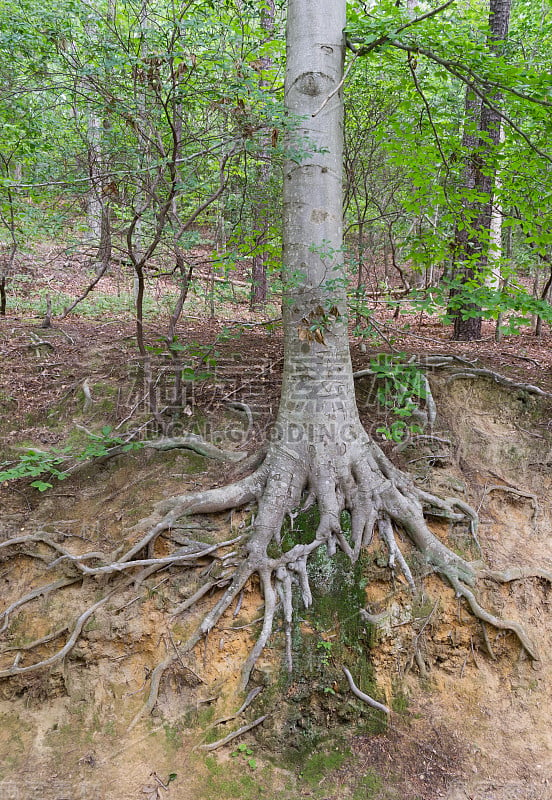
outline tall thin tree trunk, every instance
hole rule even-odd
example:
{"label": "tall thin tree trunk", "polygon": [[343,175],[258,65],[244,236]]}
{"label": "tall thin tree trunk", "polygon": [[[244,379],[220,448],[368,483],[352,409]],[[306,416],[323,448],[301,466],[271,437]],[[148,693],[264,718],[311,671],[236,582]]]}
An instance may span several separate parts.
{"label": "tall thin tree trunk", "polygon": [[6,195],[5,200],[6,209],[4,213],[0,215],[1,221],[6,228],[9,235],[10,241],[9,245],[5,248],[6,255],[0,254],[0,316],[5,316],[7,311],[7,286],[8,276],[13,274],[19,247],[17,236],[17,219],[14,193],[10,187],[10,158],[7,158],[0,154],[0,159],[2,171],[8,179],[4,190]]}
{"label": "tall thin tree trunk", "polygon": [[[486,200],[466,204],[462,231],[457,228],[455,239],[455,263],[454,276],[463,284],[481,277],[488,268],[490,231],[493,208],[496,168],[496,151],[500,143],[501,117],[499,110],[501,103],[501,94],[487,87],[487,96],[491,101],[489,105],[482,103],[479,120],[477,143],[473,143],[471,139],[465,140],[467,160],[464,175],[466,189],[474,191]],[[452,313],[454,320],[453,340],[473,340],[481,338],[482,319],[479,313],[480,309],[473,303],[466,301],[461,303],[459,308],[454,307]],[[508,32],[511,0],[490,0],[489,27],[489,47],[498,57]],[[470,106],[475,100],[469,101],[470,89],[466,95],[466,123],[471,112]]]}
{"label": "tall thin tree trunk", "polygon": [[[111,226],[109,200],[108,192],[104,188],[110,184],[105,175],[106,160],[104,152],[102,132],[104,128],[104,121],[93,104],[87,102],[86,117],[86,128],[88,173],[90,181],[87,197],[87,216],[93,244],[98,248],[95,260],[95,271],[98,276],[106,272],[111,258]],[[85,26],[85,30],[91,48],[97,40],[98,33],[93,22],[87,22]],[[86,79],[82,79],[85,93],[94,92],[94,85],[90,86]],[[108,8],[109,20],[113,19],[114,11],[110,3]]]}
{"label": "tall thin tree trunk", "polygon": [[[328,0],[315,4],[308,0],[290,0],[288,11],[286,104],[291,114],[302,118],[292,136],[296,142],[314,142],[315,149],[298,160],[287,160],[284,170],[283,257],[285,287],[283,307],[285,360],[281,402],[278,421],[284,438],[293,438],[300,429],[305,435],[305,419],[316,429],[325,430],[334,423],[337,436],[359,425],[352,376],[346,320],[346,285],[338,279],[344,272],[342,247],[343,235],[342,210],[343,132],[342,100],[337,89],[342,72],[344,48],[345,1]],[[312,400],[321,385],[325,386],[325,397]]]}
{"label": "tall thin tree trunk", "polygon": [[[549,275],[545,283],[542,293],[541,298],[543,301],[550,302],[550,297],[552,286],[552,266],[550,256],[546,256],[542,258],[548,265],[550,269]],[[537,315],[535,326],[535,336],[540,337],[542,334],[542,317]]]}

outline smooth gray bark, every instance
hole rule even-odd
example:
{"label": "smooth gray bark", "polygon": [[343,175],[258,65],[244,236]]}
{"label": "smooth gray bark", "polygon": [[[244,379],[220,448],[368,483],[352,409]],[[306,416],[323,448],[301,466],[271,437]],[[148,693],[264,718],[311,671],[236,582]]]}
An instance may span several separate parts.
{"label": "smooth gray bark", "polygon": [[285,362],[279,425],[301,426],[306,419],[311,425],[330,420],[343,424],[358,422],[349,352],[346,322],[346,287],[343,261],[342,190],[343,134],[343,103],[339,87],[343,73],[345,10],[345,0],[325,0],[316,3],[309,0],[290,0],[287,25],[287,68],[285,94],[288,111],[299,121],[288,142],[289,156],[284,169],[284,212],[283,271],[285,290],[283,305]]}

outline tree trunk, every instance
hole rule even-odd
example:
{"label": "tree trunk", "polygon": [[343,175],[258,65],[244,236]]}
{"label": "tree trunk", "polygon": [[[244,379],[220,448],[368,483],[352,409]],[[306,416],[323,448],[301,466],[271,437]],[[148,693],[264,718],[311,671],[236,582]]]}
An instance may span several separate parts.
{"label": "tree trunk", "polygon": [[[431,504],[432,512],[459,519],[454,500],[442,500],[417,489],[408,477],[395,468],[363,429],[357,410],[346,320],[346,288],[342,246],[342,179],[343,105],[341,95],[344,52],[345,0],[288,0],[285,101],[289,116],[297,124],[288,137],[288,159],[284,166],[283,265],[284,374],[279,409],[265,460],[255,473],[230,486],[162,503],[165,520],[154,528],[160,530],[185,509],[193,507],[194,513],[226,509],[258,499],[258,512],[246,546],[246,554],[229,586],[185,645],[190,650],[215,625],[254,572],[260,577],[265,603],[263,629],[242,671],[243,687],[271,632],[278,598],[282,601],[287,647],[287,662],[291,670],[291,637],[293,584],[298,583],[303,604],[308,607],[312,600],[307,564],[310,554],[323,545],[330,557],[340,548],[354,563],[364,545],[369,544],[376,526],[389,549],[391,564],[396,558],[412,587],[414,581],[394,537],[392,523],[398,524],[435,570],[448,578],[459,592],[476,577],[471,565],[443,545],[426,526],[423,507]],[[281,529],[285,516],[316,502],[320,521],[313,541],[281,551]],[[345,536],[342,529],[343,513],[350,515],[350,536]]]}
{"label": "tree trunk", "polygon": [[[105,121],[99,116],[94,105],[87,103],[86,114],[86,127],[88,173],[90,182],[87,194],[87,215],[92,243],[98,249],[95,258],[95,273],[100,276],[106,273],[110,263],[112,246],[111,237],[111,221],[110,204],[108,194],[105,190],[108,182],[104,174],[108,169],[107,159],[104,152],[103,138],[102,133]],[[92,50],[98,37],[98,32],[93,22],[86,22],[85,29]],[[89,93],[94,94],[94,88],[85,78],[82,82],[85,96]],[[110,19],[112,19],[112,10],[110,6]]]}
{"label": "tree trunk", "polygon": [[[338,375],[347,382],[334,394],[351,402],[354,398],[346,326],[343,321],[346,311],[346,300],[342,246],[342,158],[343,150],[342,101],[338,92],[327,102],[341,80],[344,49],[342,32],[345,24],[345,3],[326,0],[323,10],[304,0],[289,3],[286,96],[286,105],[290,114],[303,117],[289,144],[292,151],[311,148],[312,152],[304,153],[300,161],[288,160],[284,170],[283,246],[283,275],[285,283],[283,310],[285,337],[285,371],[282,391],[281,416],[296,415],[291,411],[297,391],[302,396],[309,364],[316,365],[312,378],[317,387]],[[334,395],[328,391],[328,411]]]}
{"label": "tree trunk", "polygon": [[[460,235],[457,229],[455,239],[455,276],[461,280],[462,284],[481,279],[488,267],[490,230],[491,226],[496,169],[494,162],[496,150],[500,142],[501,120],[499,109],[501,102],[500,94],[487,88],[487,96],[491,103],[480,103],[479,134],[477,144],[470,148],[471,140],[462,140],[467,146],[467,162],[465,170],[465,188],[485,197],[483,201],[465,204],[464,229]],[[454,321],[453,339],[467,341],[481,338],[481,322],[480,309],[473,303],[465,302],[452,310]],[[489,47],[498,57],[508,32],[511,0],[490,0],[489,27]],[[468,100],[472,93],[467,89],[465,125],[469,125],[471,111]]]}

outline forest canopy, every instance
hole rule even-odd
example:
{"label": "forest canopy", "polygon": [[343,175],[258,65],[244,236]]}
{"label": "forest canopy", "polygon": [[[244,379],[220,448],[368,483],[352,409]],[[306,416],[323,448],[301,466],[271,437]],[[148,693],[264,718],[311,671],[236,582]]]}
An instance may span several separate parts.
{"label": "forest canopy", "polygon": [[[2,248],[0,311],[17,306],[20,257],[45,236],[83,259],[99,278],[108,270],[110,258],[126,263],[134,277],[138,325],[160,269],[172,273],[180,292],[173,309],[174,317],[196,276],[208,272],[229,280],[246,270],[253,307],[263,307],[268,293],[278,294],[281,239],[281,176],[287,130],[297,124],[283,107],[284,29],[285,3],[237,0],[216,4],[199,0],[173,5],[162,2],[53,2],[45,5],[27,1],[0,4],[1,89],[0,94],[0,233]],[[552,101],[550,10],[530,0],[487,7],[484,3],[405,4],[383,1],[374,4],[348,2],[347,33],[344,210],[350,302],[362,331],[370,331],[374,291],[397,313],[427,312],[455,325],[455,338],[479,338],[480,331],[456,331],[473,318],[497,320],[498,336],[550,318],[550,109]],[[62,314],[77,297],[53,299],[53,316]],[[507,20],[501,33],[491,30],[499,11]],[[212,252],[197,263],[197,244],[205,243]]]}

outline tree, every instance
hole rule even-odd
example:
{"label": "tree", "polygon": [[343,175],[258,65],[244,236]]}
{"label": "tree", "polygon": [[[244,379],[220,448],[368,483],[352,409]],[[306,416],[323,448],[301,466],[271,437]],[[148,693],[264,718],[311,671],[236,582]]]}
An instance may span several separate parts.
{"label": "tree", "polygon": [[[500,93],[487,87],[487,97],[482,100],[467,86],[466,96],[463,144],[466,162],[464,178],[466,194],[478,198],[465,203],[466,213],[461,227],[457,226],[455,242],[456,277],[465,285],[486,271],[488,265],[496,165],[496,152],[499,145],[502,117],[499,106],[501,101]],[[489,44],[491,52],[498,56],[508,33],[510,13],[510,0],[491,0],[489,15]],[[482,319],[475,304],[466,302],[454,310],[454,340],[473,340],[481,338]],[[478,119],[477,135],[473,130],[473,122]]]}
{"label": "tree", "polygon": [[[344,52],[345,0],[295,0],[289,0],[287,26],[286,107],[297,123],[288,138],[284,180],[284,236],[283,267],[285,287],[283,303],[285,361],[280,406],[266,456],[256,471],[231,485],[162,501],[145,537],[125,556],[130,558],[184,515],[219,511],[258,501],[258,510],[240,563],[222,594],[181,650],[190,651],[216,624],[254,573],[260,578],[265,603],[263,628],[243,668],[242,687],[246,684],[257,659],[272,632],[278,597],[282,601],[287,645],[287,662],[291,669],[292,592],[296,583],[306,607],[312,600],[307,566],[309,557],[318,547],[325,547],[330,557],[340,548],[355,563],[363,546],[371,541],[375,526],[388,548],[391,563],[398,563],[412,586],[415,582],[396,542],[394,525],[406,532],[432,570],[444,577],[480,619],[515,632],[532,659],[536,651],[519,623],[499,619],[482,608],[469,587],[477,578],[476,568],[440,542],[425,522],[424,509],[453,520],[467,518],[475,525],[476,515],[464,502],[439,498],[418,488],[407,475],[395,468],[363,429],[357,411],[347,332],[346,287],[342,241],[342,92]],[[317,503],[320,519],[312,542],[294,544],[285,551],[282,546],[281,529],[286,515]],[[170,656],[155,672],[148,708],[154,705],[160,674],[176,657]],[[350,519],[350,534],[345,533],[344,515]]]}
{"label": "tree", "polygon": [[[169,557],[151,558],[156,539],[184,515],[221,511],[257,501],[258,509],[235,567],[201,589],[185,603],[187,608],[215,586],[223,590],[189,639],[154,670],[146,710],[154,708],[162,672],[188,652],[215,626],[253,575],[259,576],[264,597],[264,615],[261,633],[243,667],[242,686],[246,685],[258,657],[271,635],[279,598],[282,605],[289,669],[292,665],[293,592],[297,585],[305,607],[312,601],[308,569],[309,557],[320,547],[331,557],[340,549],[354,564],[376,528],[389,553],[389,563],[399,566],[413,590],[416,584],[397,541],[395,530],[399,528],[408,536],[428,567],[448,581],[480,620],[514,632],[531,658],[536,658],[536,650],[519,623],[500,619],[480,606],[470,588],[481,575],[510,581],[513,577],[479,569],[441,543],[428,526],[424,513],[476,525],[476,513],[460,500],[439,498],[417,487],[409,476],[396,468],[361,426],[355,399],[354,380],[348,342],[347,287],[342,236],[343,86],[345,0],[289,0],[287,23],[286,107],[290,119],[284,173],[284,228],[283,269],[284,371],[279,410],[267,449],[255,471],[230,485],[163,500],[150,519],[144,520],[145,534],[114,562],[97,565],[98,553],[71,558],[63,548],[64,557],[80,575],[104,575],[113,582],[126,570],[145,565],[149,573],[173,560],[175,564],[200,559],[221,545],[187,553],[182,547]],[[320,517],[312,541],[283,544],[281,532],[285,517],[317,504]],[[90,614],[112,595],[113,589],[80,617],[67,645],[41,665],[63,658]],[[38,668],[16,665],[0,672],[3,678]]]}
{"label": "tree", "polygon": [[[262,308],[266,301],[267,291],[267,256],[266,243],[270,217],[269,211],[270,203],[269,189],[271,168],[270,163],[270,148],[268,140],[262,154],[263,158],[260,165],[258,177],[258,195],[253,213],[255,217],[255,225],[257,233],[257,248],[252,260],[251,279],[251,294],[250,303],[252,309]],[[275,24],[275,9],[274,0],[268,0],[261,9],[261,24],[267,40],[273,35]],[[272,58],[265,56],[260,59],[257,67],[261,73],[259,84],[261,89],[268,89],[269,84],[262,75],[262,71],[267,70],[271,65]]]}

